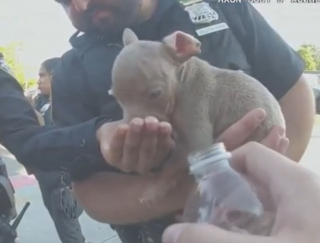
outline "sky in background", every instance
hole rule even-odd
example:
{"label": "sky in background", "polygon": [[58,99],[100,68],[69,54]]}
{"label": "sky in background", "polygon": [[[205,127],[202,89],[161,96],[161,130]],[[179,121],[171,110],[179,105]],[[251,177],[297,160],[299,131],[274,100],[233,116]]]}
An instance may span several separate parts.
{"label": "sky in background", "polygon": [[70,49],[68,39],[75,31],[61,6],[52,0],[0,0],[0,45],[13,41],[21,41],[24,47],[21,59],[26,65],[28,71],[27,75],[31,77],[37,75],[37,70],[42,61],[48,58],[60,56],[67,50]]}
{"label": "sky in background", "polygon": [[[21,41],[25,47],[21,59],[26,65],[28,71],[27,76],[33,76],[37,74],[37,70],[42,61],[48,58],[60,56],[70,48],[68,40],[75,30],[71,24],[62,8],[52,0],[0,0],[0,45],[13,41]],[[255,4],[255,6],[262,14],[275,30],[295,49],[306,41],[320,46],[320,3],[316,4],[291,4],[289,0],[283,0],[287,2],[279,5],[275,0],[271,0],[271,4]]]}

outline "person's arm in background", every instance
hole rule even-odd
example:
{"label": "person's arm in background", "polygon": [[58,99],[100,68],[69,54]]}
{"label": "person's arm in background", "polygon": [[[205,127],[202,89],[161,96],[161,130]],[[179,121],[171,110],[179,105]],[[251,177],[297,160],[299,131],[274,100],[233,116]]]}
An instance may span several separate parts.
{"label": "person's arm in background", "polygon": [[287,152],[287,156],[294,161],[299,161],[302,157],[306,149],[310,139],[314,122],[315,108],[313,93],[302,73],[304,70],[304,65],[303,61],[298,55],[269,25],[256,9],[246,1],[239,4],[220,4],[225,13],[229,24],[242,46],[246,54],[248,61],[252,68],[252,75],[264,84],[277,99],[282,109],[286,122],[286,128],[287,136],[291,142]]}
{"label": "person's arm in background", "polygon": [[290,141],[290,145],[287,152],[287,157],[295,161],[299,162],[303,155],[308,145],[311,136],[314,123],[315,113],[315,101],[313,93],[304,76],[302,75],[297,82],[280,101],[281,107],[286,120],[287,130],[287,136]]}
{"label": "person's arm in background", "polygon": [[0,141],[9,151],[15,155],[19,162],[27,166],[30,166],[45,170],[58,170],[62,167],[67,167],[66,161],[73,161],[84,156],[91,156],[97,159],[101,164],[105,164],[100,151],[99,144],[96,137],[96,132],[99,125],[105,118],[97,118],[76,126],[63,128],[45,127],[41,128],[34,110],[25,97],[22,89],[14,77],[0,69]]}

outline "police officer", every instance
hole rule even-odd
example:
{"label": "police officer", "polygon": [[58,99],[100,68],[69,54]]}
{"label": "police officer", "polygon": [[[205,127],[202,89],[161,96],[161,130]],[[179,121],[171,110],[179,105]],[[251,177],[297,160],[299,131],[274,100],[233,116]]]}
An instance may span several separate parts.
{"label": "police officer", "polygon": [[6,166],[1,157],[0,160],[0,196],[1,200],[0,205],[0,243],[10,243],[14,241],[16,239],[17,235],[16,230],[10,225],[10,221],[17,216],[16,207],[15,209],[14,190],[12,185],[10,182],[8,175]]}
{"label": "police officer", "polygon": [[22,88],[14,77],[0,66],[0,143],[6,147],[12,153],[13,153],[19,162],[28,167],[32,167],[47,171],[51,171],[65,169],[76,169],[82,162],[85,157],[87,165],[89,157],[91,162],[88,169],[102,166],[105,164],[104,160],[105,152],[100,152],[100,146],[104,147],[108,145],[110,139],[107,135],[110,130],[106,128],[107,117],[101,116],[84,123],[70,127],[61,128],[49,127],[40,127],[37,117],[34,110],[25,97]]}
{"label": "police officer", "polygon": [[[270,90],[280,103],[287,123],[287,136],[291,142],[286,155],[297,162],[301,159],[310,138],[314,116],[314,104],[312,93],[303,76],[304,64],[302,60],[267,23],[247,0],[240,3],[224,4],[214,0],[62,0],[55,0],[63,6],[73,24],[79,31],[70,38],[73,48],[62,56],[62,63],[57,70],[53,85],[53,117],[56,123],[63,126],[81,123],[98,115],[105,114],[114,122],[122,118],[121,109],[107,91],[111,86],[111,71],[114,59],[122,48],[122,32],[125,27],[131,27],[140,39],[159,40],[176,30],[181,30],[194,36],[202,42],[202,52],[199,57],[220,68],[233,69],[240,69],[256,78]],[[176,191],[176,200],[167,199],[154,205],[148,211],[139,204],[139,196],[143,190],[144,184],[136,177],[105,172],[94,176],[84,181],[79,181],[92,173],[81,174],[81,178],[75,173],[73,179],[78,181],[75,185],[76,192],[89,214],[99,220],[114,224],[117,231],[124,242],[146,242],[150,239],[160,243],[160,233],[165,225],[175,220],[171,213],[182,208],[185,198],[182,189]],[[141,147],[151,146],[149,151],[153,151],[152,147],[156,142],[155,136],[161,123],[154,119],[143,120],[135,119],[127,126],[121,126],[115,134],[113,151],[107,159],[111,166],[115,166],[125,172],[136,172],[138,167],[150,163],[147,167],[151,168],[159,163],[157,156],[141,154]],[[141,224],[130,224],[156,218],[160,220]],[[142,127],[151,125],[155,129],[148,132]],[[150,143],[139,142],[146,137]],[[172,215],[163,219],[159,219],[166,215]],[[95,201],[89,201],[92,196]],[[125,226],[115,226],[120,223]]]}
{"label": "police officer", "polygon": [[[106,135],[105,128],[106,117],[99,117],[79,125],[59,129],[51,126],[44,127],[40,127],[37,116],[32,107],[25,97],[22,88],[9,70],[0,66],[0,143],[4,145],[9,151],[15,155],[18,161],[35,173],[37,178],[41,181],[40,185],[45,202],[58,230],[60,238],[64,242],[84,242],[84,238],[81,233],[79,223],[77,218],[82,211],[79,212],[79,206],[73,198],[72,192],[64,188],[56,188],[61,182],[59,171],[63,170],[76,169],[82,159],[90,157],[91,164],[90,168],[100,167],[104,165],[103,153],[100,152],[100,145],[102,146],[110,140]],[[17,235],[14,229],[10,227],[7,217],[3,218],[1,214],[11,209],[3,201],[0,205],[0,242],[10,243],[9,238],[13,240]],[[44,188],[51,189],[50,195]],[[9,198],[14,195],[8,195]]]}

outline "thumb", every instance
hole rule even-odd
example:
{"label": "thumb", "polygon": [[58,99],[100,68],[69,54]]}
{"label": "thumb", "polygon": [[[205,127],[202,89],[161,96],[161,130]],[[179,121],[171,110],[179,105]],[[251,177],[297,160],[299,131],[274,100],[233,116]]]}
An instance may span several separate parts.
{"label": "thumb", "polygon": [[177,224],[172,226],[171,226],[166,229],[163,235],[162,242],[165,243],[272,243],[271,238],[240,234],[226,231],[217,227],[211,225],[205,224]]}

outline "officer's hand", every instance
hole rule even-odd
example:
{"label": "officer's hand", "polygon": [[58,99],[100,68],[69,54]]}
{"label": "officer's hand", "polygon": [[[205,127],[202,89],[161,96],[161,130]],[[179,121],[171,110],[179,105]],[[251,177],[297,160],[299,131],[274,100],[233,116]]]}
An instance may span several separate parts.
{"label": "officer's hand", "polygon": [[[302,166],[275,152],[257,143],[249,143],[232,152],[231,164],[235,169],[243,174],[253,182],[259,189],[265,193],[264,199],[269,199],[269,206],[272,205],[276,213],[275,222],[269,237],[263,237],[234,233],[226,231],[211,225],[189,224],[180,224],[172,226],[165,231],[163,238],[163,243],[236,243],[305,243],[303,242],[313,243],[320,242],[320,211],[318,210],[320,202],[320,178]],[[265,205],[267,201],[263,201]]]}
{"label": "officer's hand", "polygon": [[[258,127],[263,122],[266,117],[266,112],[262,109],[258,108],[253,110],[246,114],[243,118],[233,125],[226,130],[217,140],[219,142],[223,142],[229,152],[241,146],[244,142]],[[267,147],[272,149],[283,154],[284,154],[286,149],[289,142],[285,135],[285,129],[281,127],[274,126],[270,131],[266,138],[259,142]]]}
{"label": "officer's hand", "polygon": [[[232,151],[240,147],[243,143],[261,123],[262,123],[266,116],[266,113],[261,109],[254,109],[247,114],[240,120],[225,131],[218,139],[218,141],[223,142],[226,146],[228,151]],[[260,143],[269,148],[282,154],[285,154],[287,150],[289,144],[289,140],[285,136],[285,129],[281,127],[274,126],[269,133]],[[182,211],[178,212],[176,216],[177,222],[180,222],[182,214]]]}
{"label": "officer's hand", "polygon": [[148,173],[153,168],[159,166],[164,160],[174,146],[174,142],[171,138],[172,129],[170,124],[166,122],[159,122],[155,117],[149,117],[145,119],[136,118],[131,121],[130,124],[122,124],[118,123],[117,127],[107,124],[104,125],[100,128],[105,130],[105,136],[100,134],[101,151],[108,163],[115,167],[116,167],[125,172],[137,172],[141,174]]}
{"label": "officer's hand", "polygon": [[[173,142],[170,135],[172,130],[171,125],[165,122],[160,122],[152,116],[144,120],[137,118],[133,119],[129,125],[117,122],[116,125],[108,124],[103,125],[100,130],[106,131],[100,134],[101,151],[104,157],[109,163],[125,172],[137,172],[141,174],[149,172],[151,168],[158,166],[168,154],[173,147]],[[241,146],[244,142],[266,118],[266,112],[259,108],[251,111],[236,123],[226,130],[217,140],[225,143],[226,146],[229,151]],[[284,137],[285,133],[284,129],[280,127],[274,127],[266,138],[261,143],[270,148],[284,154],[283,149],[288,143],[288,139]]]}

